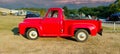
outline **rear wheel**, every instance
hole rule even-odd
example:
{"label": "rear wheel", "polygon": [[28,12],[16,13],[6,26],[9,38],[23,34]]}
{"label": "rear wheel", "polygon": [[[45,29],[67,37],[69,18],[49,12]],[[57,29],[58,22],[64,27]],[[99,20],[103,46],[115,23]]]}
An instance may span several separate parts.
{"label": "rear wheel", "polygon": [[83,29],[79,29],[75,34],[75,37],[78,42],[82,42],[86,41],[89,35],[87,31]]}
{"label": "rear wheel", "polygon": [[26,37],[31,40],[36,40],[38,37],[38,33],[36,29],[33,28],[29,29],[26,33]]}

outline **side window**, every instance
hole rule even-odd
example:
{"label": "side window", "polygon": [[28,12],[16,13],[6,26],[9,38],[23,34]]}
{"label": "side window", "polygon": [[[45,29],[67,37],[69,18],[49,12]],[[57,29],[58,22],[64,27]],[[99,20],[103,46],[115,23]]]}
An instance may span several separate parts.
{"label": "side window", "polygon": [[51,11],[49,12],[47,17],[50,18],[58,18],[58,11],[54,10],[55,11]]}
{"label": "side window", "polygon": [[47,17],[50,18],[51,18],[51,13],[52,15],[51,11],[49,12]]}

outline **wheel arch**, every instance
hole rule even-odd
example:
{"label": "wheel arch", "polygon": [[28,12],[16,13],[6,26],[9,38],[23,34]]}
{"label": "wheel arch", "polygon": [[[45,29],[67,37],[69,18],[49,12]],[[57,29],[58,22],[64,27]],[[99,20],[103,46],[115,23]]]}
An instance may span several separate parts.
{"label": "wheel arch", "polygon": [[36,32],[37,30],[39,37],[40,35],[40,29],[35,27],[26,27],[25,29],[24,36],[28,30],[32,28],[35,29],[36,29]]}
{"label": "wheel arch", "polygon": [[97,30],[95,25],[91,24],[79,24],[71,26],[71,32],[69,32],[73,35],[76,34],[74,33],[80,29],[83,29],[87,31],[89,35],[94,36],[97,34]]}
{"label": "wheel arch", "polygon": [[74,31],[74,35],[78,30],[82,29],[87,31],[89,35],[90,33],[91,35],[90,29],[86,28],[76,28]]}

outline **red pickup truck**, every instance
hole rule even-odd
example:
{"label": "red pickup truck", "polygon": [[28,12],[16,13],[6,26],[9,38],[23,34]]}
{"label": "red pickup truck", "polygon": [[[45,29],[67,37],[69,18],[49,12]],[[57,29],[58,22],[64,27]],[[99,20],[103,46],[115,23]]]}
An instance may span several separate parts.
{"label": "red pickup truck", "polygon": [[31,40],[35,40],[36,39],[40,36],[43,37],[47,37],[45,36],[50,37],[58,36],[61,37],[75,37],[76,40],[80,42],[82,42],[86,40],[87,40],[87,39],[89,35],[94,36],[96,36],[97,32],[98,33],[102,35],[102,31],[101,22],[100,20],[88,19],[77,19],[79,20],[73,19],[67,19],[64,14],[64,10],[61,8],[50,8],[46,14],[45,17],[41,18],[37,18],[33,17],[34,18],[28,18],[24,19],[24,21],[19,24],[19,33],[24,36]]}

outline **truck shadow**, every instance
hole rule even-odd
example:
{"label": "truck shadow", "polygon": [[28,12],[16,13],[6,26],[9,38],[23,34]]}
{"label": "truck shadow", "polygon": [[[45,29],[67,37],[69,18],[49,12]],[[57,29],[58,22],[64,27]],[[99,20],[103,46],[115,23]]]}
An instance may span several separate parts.
{"label": "truck shadow", "polygon": [[18,27],[16,27],[11,30],[12,31],[14,35],[19,35],[18,31]]}
{"label": "truck shadow", "polygon": [[72,37],[61,37],[63,38],[71,41],[75,41],[76,43],[76,41],[77,40]]}

